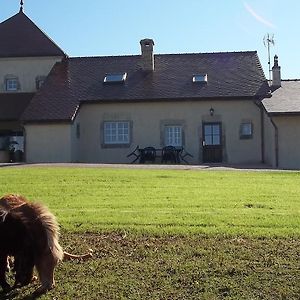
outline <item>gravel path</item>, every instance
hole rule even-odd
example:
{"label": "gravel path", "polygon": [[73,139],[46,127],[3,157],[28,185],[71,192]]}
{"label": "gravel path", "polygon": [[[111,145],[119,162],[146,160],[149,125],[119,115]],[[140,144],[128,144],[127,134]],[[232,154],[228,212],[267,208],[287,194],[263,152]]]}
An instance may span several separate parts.
{"label": "gravel path", "polygon": [[284,171],[280,169],[273,169],[268,166],[263,164],[257,165],[238,165],[216,164],[190,165],[182,164],[178,165],[172,164],[111,164],[79,163],[38,163],[34,164],[18,163],[0,163],[0,167],[24,167],[28,168],[35,167],[71,167],[101,168],[108,168],[131,169],[159,169],[182,170],[235,170],[258,171]]}

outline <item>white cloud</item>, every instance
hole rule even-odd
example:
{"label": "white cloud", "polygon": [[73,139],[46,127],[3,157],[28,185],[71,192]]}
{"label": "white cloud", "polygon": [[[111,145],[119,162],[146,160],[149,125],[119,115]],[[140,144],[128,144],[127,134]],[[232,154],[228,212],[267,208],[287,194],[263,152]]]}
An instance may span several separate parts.
{"label": "white cloud", "polygon": [[267,26],[268,27],[273,28],[277,27],[274,24],[267,20],[263,17],[258,14],[248,3],[244,2],[244,6],[249,13],[259,22]]}

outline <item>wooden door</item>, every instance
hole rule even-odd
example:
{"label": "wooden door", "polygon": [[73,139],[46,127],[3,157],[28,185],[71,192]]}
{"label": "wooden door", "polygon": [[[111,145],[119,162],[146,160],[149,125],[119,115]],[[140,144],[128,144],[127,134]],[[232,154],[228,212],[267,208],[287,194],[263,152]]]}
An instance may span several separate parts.
{"label": "wooden door", "polygon": [[203,161],[205,163],[213,163],[222,162],[222,132],[221,123],[217,122],[213,123],[203,123]]}

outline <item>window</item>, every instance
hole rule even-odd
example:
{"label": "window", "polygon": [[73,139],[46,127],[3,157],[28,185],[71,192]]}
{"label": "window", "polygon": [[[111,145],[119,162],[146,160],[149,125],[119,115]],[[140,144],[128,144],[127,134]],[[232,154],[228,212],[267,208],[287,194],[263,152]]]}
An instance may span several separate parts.
{"label": "window", "polygon": [[205,145],[209,146],[216,145],[221,145],[221,127],[220,123],[207,123],[205,124],[204,125],[204,137]]}
{"label": "window", "polygon": [[127,73],[116,73],[114,74],[108,74],[104,77],[104,81],[102,82],[107,83],[120,83],[125,82],[125,81],[127,77]]}
{"label": "window", "polygon": [[5,87],[6,91],[17,91],[18,89],[18,79],[16,78],[7,78],[5,81]]}
{"label": "window", "polygon": [[165,145],[168,146],[182,146],[182,127],[177,125],[173,125],[171,126],[165,126]]}
{"label": "window", "polygon": [[194,75],[193,78],[193,82],[196,83],[206,83],[208,79],[207,76],[207,74],[196,74],[198,75]]}
{"label": "window", "polygon": [[39,90],[42,86],[46,78],[46,76],[37,76],[36,79],[36,89]]}
{"label": "window", "polygon": [[253,127],[251,122],[243,122],[245,123],[241,123],[240,128],[240,138],[243,139],[248,139],[252,138],[253,132]]}
{"label": "window", "polygon": [[130,126],[128,121],[118,121],[114,122],[104,122],[104,144],[129,144],[130,140],[129,131]]}

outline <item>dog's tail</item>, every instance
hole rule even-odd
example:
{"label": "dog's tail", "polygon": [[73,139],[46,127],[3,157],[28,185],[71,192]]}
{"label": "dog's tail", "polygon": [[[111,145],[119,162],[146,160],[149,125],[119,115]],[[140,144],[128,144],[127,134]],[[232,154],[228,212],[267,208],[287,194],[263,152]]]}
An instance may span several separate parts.
{"label": "dog's tail", "polygon": [[55,216],[51,213],[47,207],[39,203],[32,203],[29,205],[31,205],[37,214],[38,218],[46,232],[47,240],[47,245],[49,249],[52,253],[54,258],[59,261],[63,260],[63,256],[64,256],[63,250],[59,243],[59,226]]}
{"label": "dog's tail", "polygon": [[76,255],[69,253],[65,251],[63,253],[63,260],[66,261],[70,260],[75,259],[85,260],[90,258],[93,257],[93,250],[91,249],[89,249],[89,252],[85,254],[81,255]]}

